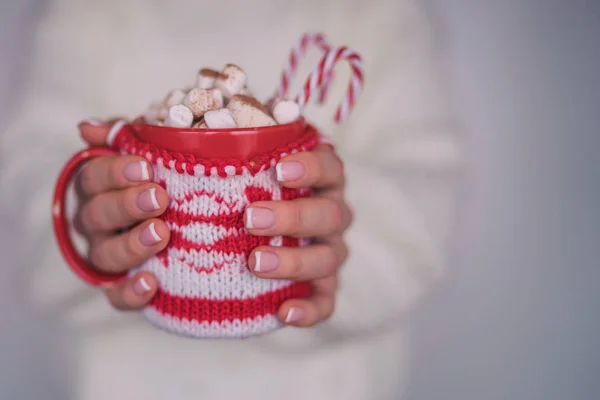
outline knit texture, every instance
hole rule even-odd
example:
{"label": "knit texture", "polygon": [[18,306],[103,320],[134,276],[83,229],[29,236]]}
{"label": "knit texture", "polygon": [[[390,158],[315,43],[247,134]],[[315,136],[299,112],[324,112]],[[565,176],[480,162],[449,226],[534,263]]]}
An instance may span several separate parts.
{"label": "knit texture", "polygon": [[287,189],[278,184],[274,167],[279,159],[287,154],[312,149],[318,141],[317,131],[309,127],[301,138],[285,147],[249,160],[214,160],[198,159],[194,155],[171,152],[138,140],[129,129],[122,129],[112,144],[123,153],[144,156],[153,166],[155,181],[165,188],[170,198],[168,209],[161,217],[170,229],[171,237],[167,248],[130,272],[148,271],[156,276],[159,286],[158,292],[152,301],[143,311],[146,318],[155,325],[170,332],[196,338],[240,338],[267,333],[282,326],[275,313],[286,299],[305,297],[311,293],[308,283],[283,280],[260,279],[250,272],[246,261],[252,249],[262,245],[296,247],[308,244],[308,240],[289,237],[263,237],[250,235],[243,223],[244,210],[253,202],[265,200],[288,200],[312,195],[309,189]]}

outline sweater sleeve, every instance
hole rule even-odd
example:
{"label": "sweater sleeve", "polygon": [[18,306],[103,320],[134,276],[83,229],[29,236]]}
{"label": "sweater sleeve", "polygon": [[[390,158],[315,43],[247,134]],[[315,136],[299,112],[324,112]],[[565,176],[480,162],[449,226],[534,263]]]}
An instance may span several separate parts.
{"label": "sweater sleeve", "polygon": [[[86,304],[91,295],[106,314],[109,309],[100,291],[94,290],[78,280],[66,266],[58,250],[52,229],[51,218],[51,204],[53,191],[58,173],[70,156],[86,145],[78,138],[76,116],[89,115],[94,105],[88,100],[74,95],[63,82],[69,80],[62,74],[54,74],[53,70],[60,61],[55,55],[56,46],[51,45],[55,38],[47,33],[51,28],[39,9],[42,5],[36,0],[31,0],[30,20],[22,23],[28,30],[20,35],[15,34],[17,44],[8,57],[13,66],[6,81],[11,81],[12,89],[2,101],[6,103],[2,117],[3,132],[0,138],[0,185],[2,192],[0,199],[0,210],[2,237],[7,239],[11,251],[4,254],[4,267],[1,275],[12,284],[19,298],[12,300],[26,307],[34,307],[37,313],[59,312],[76,304]],[[74,199],[71,195],[67,202],[68,209],[73,213]],[[86,301],[79,297],[80,303],[69,303],[70,299],[83,295]],[[79,238],[74,238],[78,248],[84,246],[84,242]],[[26,44],[24,39],[30,40],[30,45]]]}
{"label": "sweater sleeve", "polygon": [[[393,12],[381,13],[379,23],[386,36],[355,37],[356,49],[363,55],[366,75],[364,91],[346,124],[330,127],[338,150],[346,164],[348,201],[355,212],[355,221],[347,236],[350,249],[350,259],[342,269],[340,287],[335,314],[328,323],[330,328],[348,334],[374,329],[401,321],[419,300],[434,287],[447,270],[447,262],[461,172],[461,142],[455,118],[452,113],[437,47],[438,43],[421,10],[415,9],[398,22]],[[342,82],[332,99],[341,99],[347,81]]]}

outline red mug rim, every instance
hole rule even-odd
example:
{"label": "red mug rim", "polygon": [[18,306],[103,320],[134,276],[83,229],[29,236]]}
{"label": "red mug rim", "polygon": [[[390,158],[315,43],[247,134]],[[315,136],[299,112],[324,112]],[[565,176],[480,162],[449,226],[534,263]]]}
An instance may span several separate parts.
{"label": "red mug rim", "polygon": [[131,125],[134,134],[140,141],[157,146],[169,151],[190,154],[202,158],[226,158],[249,159],[262,154],[271,152],[278,148],[285,146],[295,140],[300,139],[307,129],[307,122],[302,118],[287,124],[248,128],[222,129],[176,128],[146,124],[142,118],[137,118]]}

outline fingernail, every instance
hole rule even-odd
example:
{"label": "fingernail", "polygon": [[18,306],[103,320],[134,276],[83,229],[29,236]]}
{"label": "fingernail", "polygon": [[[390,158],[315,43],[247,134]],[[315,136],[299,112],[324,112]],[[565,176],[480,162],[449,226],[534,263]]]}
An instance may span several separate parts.
{"label": "fingernail", "polygon": [[151,246],[161,241],[162,240],[156,231],[154,222],[147,226],[139,235],[139,239],[142,244],[146,246]]}
{"label": "fingernail", "polygon": [[274,253],[270,252],[257,251],[254,253],[255,257],[255,263],[254,272],[270,272],[275,270],[278,268],[279,260],[278,255]]}
{"label": "fingernail", "polygon": [[151,188],[145,191],[138,195],[137,200],[137,206],[143,211],[149,212],[157,210],[161,207],[159,204],[156,197],[156,188]]}
{"label": "fingernail", "polygon": [[277,180],[281,182],[288,181],[294,181],[299,179],[303,177],[305,173],[305,168],[301,163],[297,162],[283,162],[276,165],[276,170]]}
{"label": "fingernail", "polygon": [[139,296],[143,296],[151,290],[151,287],[145,279],[144,277],[140,277],[138,280],[133,283],[132,287],[135,294]]}
{"label": "fingernail", "polygon": [[246,227],[249,229],[265,229],[271,227],[275,222],[275,216],[274,212],[265,208],[261,208],[256,207],[252,208],[248,208],[246,212]]}
{"label": "fingernail", "polygon": [[98,126],[103,125],[103,121],[102,121],[98,119],[87,119],[83,121],[82,122],[82,123],[86,123],[91,125],[94,126]]}
{"label": "fingernail", "polygon": [[290,308],[287,314],[285,319],[285,323],[291,323],[300,321],[304,316],[304,312],[302,309],[293,307],[291,308]]}
{"label": "fingernail", "polygon": [[123,172],[126,179],[130,181],[144,181],[149,180],[149,176],[148,163],[144,161],[140,160],[141,161],[131,162],[125,165]]}

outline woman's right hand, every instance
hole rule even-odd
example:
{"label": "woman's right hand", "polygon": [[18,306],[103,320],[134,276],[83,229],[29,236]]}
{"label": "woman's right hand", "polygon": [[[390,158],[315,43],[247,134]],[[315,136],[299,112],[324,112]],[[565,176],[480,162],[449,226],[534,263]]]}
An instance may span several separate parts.
{"label": "woman's right hand", "polygon": [[[168,195],[162,187],[152,181],[152,167],[143,157],[125,155],[121,156],[115,155],[95,158],[88,162],[77,175],[75,186],[78,198],[78,208],[74,223],[76,230],[87,238],[89,243],[88,262],[95,268],[106,273],[122,273],[137,266],[166,247],[169,240],[169,229],[163,221],[157,218],[166,210],[168,203]],[[108,299],[113,306],[121,310],[139,309],[151,300],[157,289],[157,281],[151,273],[141,272],[130,278],[106,288],[105,292]],[[80,133],[83,139],[91,146],[104,146],[112,123],[97,121],[87,121],[79,124]]]}

